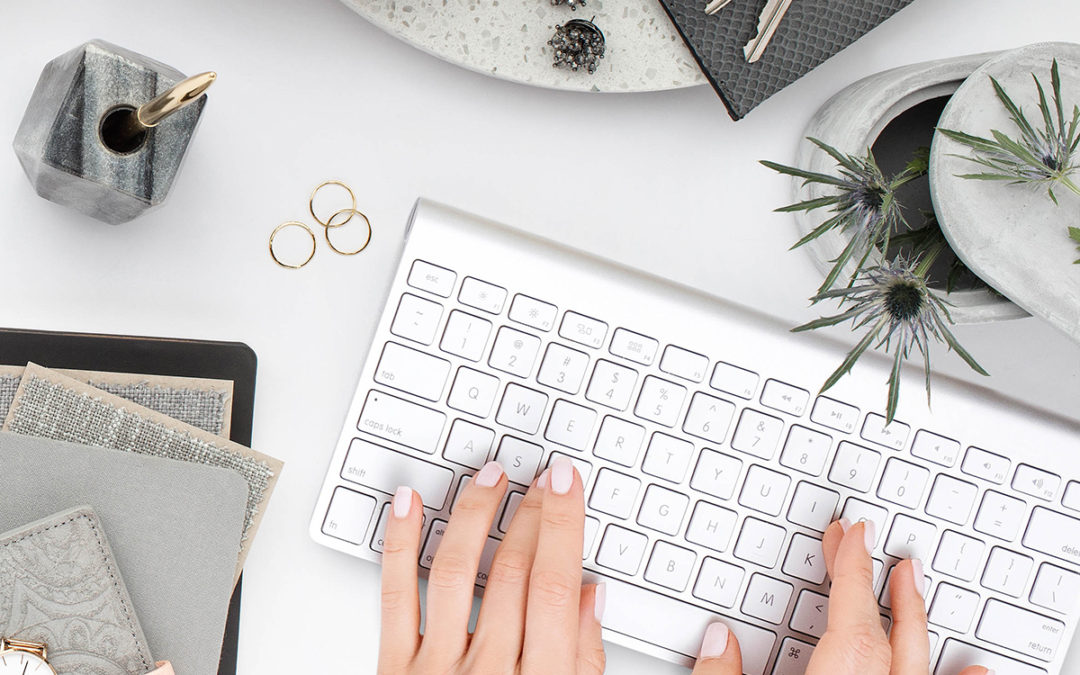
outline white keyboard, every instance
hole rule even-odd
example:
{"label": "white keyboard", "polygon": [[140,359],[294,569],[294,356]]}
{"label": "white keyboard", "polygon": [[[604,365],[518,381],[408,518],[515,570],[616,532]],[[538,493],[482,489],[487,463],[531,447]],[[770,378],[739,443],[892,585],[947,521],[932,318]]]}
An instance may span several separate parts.
{"label": "white keyboard", "polygon": [[379,561],[390,496],[399,485],[410,485],[422,496],[426,517],[420,569],[429,568],[457,494],[472,474],[491,458],[500,460],[512,483],[489,536],[484,565],[492,556],[528,484],[558,454],[572,459],[585,481],[588,512],[583,557],[587,579],[608,582],[605,638],[672,662],[691,664],[706,624],[720,616],[738,635],[748,675],[801,675],[827,621],[827,590],[820,538],[828,523],[839,517],[874,520],[879,534],[874,563],[883,624],[889,626],[888,579],[895,562],[917,556],[925,562],[934,674],[951,675],[976,662],[1005,675],[1059,674],[1080,609],[1080,426],[979,389],[937,377],[932,414],[917,385],[906,389],[895,421],[886,427],[880,410],[889,364],[865,356],[852,374],[822,397],[814,394],[847,349],[820,336],[790,334],[787,325],[724,301],[432,203],[419,201],[413,215],[406,246],[310,524],[315,541],[358,557]]}

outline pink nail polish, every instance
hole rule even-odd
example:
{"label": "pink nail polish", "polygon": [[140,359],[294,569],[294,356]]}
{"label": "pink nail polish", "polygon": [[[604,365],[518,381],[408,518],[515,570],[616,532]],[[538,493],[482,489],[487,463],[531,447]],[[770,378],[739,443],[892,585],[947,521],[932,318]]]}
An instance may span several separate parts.
{"label": "pink nail polish", "polygon": [[606,584],[601,583],[596,586],[594,597],[594,615],[597,622],[602,624],[606,598]]}
{"label": "pink nail polish", "polygon": [[996,675],[996,670],[992,669],[987,669],[985,675]]}
{"label": "pink nail polish", "polygon": [[850,520],[846,517],[842,517],[838,521],[842,529],[842,532],[845,533],[849,530],[852,524]]}
{"label": "pink nail polish", "polygon": [[920,596],[921,597],[925,598],[925,579],[923,565],[920,559],[912,559],[911,562],[915,588]]}
{"label": "pink nail polish", "polygon": [[540,475],[537,481],[537,487],[543,490],[547,489],[549,483],[550,473],[550,469],[545,469]]}
{"label": "pink nail polish", "polygon": [[568,458],[560,456],[553,461],[551,465],[550,485],[553,493],[560,495],[564,495],[568,493],[571,488],[573,481],[573,466],[571,462]]}
{"label": "pink nail polish", "polygon": [[392,500],[392,506],[394,518],[402,519],[407,518],[411,510],[413,490],[406,486],[400,486],[396,491]]}
{"label": "pink nail polish", "polygon": [[492,461],[484,465],[480,471],[474,476],[473,483],[479,487],[489,488],[493,487],[497,484],[504,473],[503,469],[498,462]]}
{"label": "pink nail polish", "polygon": [[871,555],[876,545],[876,524],[872,521],[868,520],[864,522],[864,544],[868,553]]}
{"label": "pink nail polish", "polygon": [[722,656],[726,650],[729,636],[729,630],[727,626],[720,622],[714,622],[708,626],[703,639],[699,655],[699,658],[714,658]]}

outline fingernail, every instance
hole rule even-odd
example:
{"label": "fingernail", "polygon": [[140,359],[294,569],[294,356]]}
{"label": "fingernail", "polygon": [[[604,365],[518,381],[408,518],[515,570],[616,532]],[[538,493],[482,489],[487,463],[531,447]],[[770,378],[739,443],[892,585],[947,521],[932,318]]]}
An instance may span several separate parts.
{"label": "fingernail", "polygon": [[996,670],[992,669],[987,669],[985,675],[996,675]]}
{"label": "fingernail", "polygon": [[864,522],[864,542],[867,552],[872,554],[876,544],[876,524],[872,521],[868,520]]}
{"label": "fingernail", "polygon": [[545,469],[540,475],[537,481],[537,486],[541,489],[547,489],[549,482],[550,473],[550,469]]}
{"label": "fingernail", "polygon": [[413,493],[412,489],[406,486],[400,486],[396,491],[393,497],[392,502],[393,514],[396,518],[401,519],[408,517],[412,506],[412,497]]}
{"label": "fingernail", "polygon": [[594,594],[594,615],[597,622],[602,624],[606,598],[606,583],[601,583],[596,586]]}
{"label": "fingernail", "polygon": [[842,517],[838,521],[842,529],[842,532],[845,533],[850,529],[851,525],[851,521],[846,517]]}
{"label": "fingernail", "polygon": [[920,596],[921,597],[925,598],[925,579],[923,565],[920,559],[912,559],[911,562],[915,588]]}
{"label": "fingernail", "polygon": [[497,484],[504,473],[503,469],[499,463],[495,461],[491,461],[484,465],[480,471],[474,477],[473,482],[476,486],[487,488],[493,487]]}
{"label": "fingernail", "polygon": [[555,494],[564,495],[568,493],[573,483],[573,466],[571,462],[568,458],[560,456],[553,461],[550,469],[551,473],[550,478],[551,489]]}
{"label": "fingernail", "polygon": [[708,626],[700,648],[699,658],[714,658],[722,656],[726,650],[729,636],[729,630],[727,626],[720,622],[714,622]]}

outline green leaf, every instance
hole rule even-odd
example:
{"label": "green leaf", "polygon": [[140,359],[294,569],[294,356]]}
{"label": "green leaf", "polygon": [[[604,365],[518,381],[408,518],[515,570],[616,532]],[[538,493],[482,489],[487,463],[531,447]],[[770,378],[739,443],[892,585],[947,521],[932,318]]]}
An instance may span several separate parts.
{"label": "green leaf", "polygon": [[819,183],[843,187],[848,187],[847,183],[841,179],[825,174],[803,170],[796,167],[787,166],[766,160],[761,160],[760,163],[770,169],[782,174],[806,179],[809,183]]}
{"label": "green leaf", "polygon": [[793,245],[791,246],[789,250],[795,249],[822,235],[826,232],[842,224],[847,217],[846,213],[842,212],[829,218],[828,218]]}
{"label": "green leaf", "polygon": [[1008,95],[1004,89],[994,77],[990,77],[995,93],[1006,109],[1014,122],[1020,129],[1023,135],[1030,140],[1037,140],[1038,136],[1033,128],[1027,120],[1021,109],[1013,101]]}
{"label": "green leaf", "polygon": [[808,211],[835,204],[839,201],[839,196],[833,195],[799,202],[786,206],[775,209],[775,212],[785,212]]}
{"label": "green leaf", "polygon": [[1055,102],[1059,125],[1059,129],[1063,131],[1065,129],[1064,114],[1061,92],[1061,86],[1058,63],[1055,57],[1052,63],[1051,71],[1052,89]]}
{"label": "green leaf", "polygon": [[857,306],[847,311],[837,315],[816,319],[791,329],[791,332],[803,332],[836,325],[855,317],[864,309]]}
{"label": "green leaf", "polygon": [[823,283],[818,290],[819,294],[824,291],[830,289],[834,284],[842,271],[844,266],[853,254],[855,248],[859,241],[859,237],[853,236],[839,256],[835,259],[834,264]]}
{"label": "green leaf", "polygon": [[823,385],[820,392],[825,392],[833,386],[846,374],[850,372],[858,358],[867,350],[879,332],[886,325],[887,317],[882,317],[874,327],[868,331],[858,344],[849,351],[841,365],[832,373]]}
{"label": "green leaf", "polygon": [[[838,164],[854,172],[860,172],[863,167],[860,167],[857,159],[849,155],[842,153],[834,147],[818,139],[811,137],[807,137],[808,140],[831,156]],[[872,158],[868,150],[868,158]]]}
{"label": "green leaf", "polygon": [[962,347],[948,328],[939,318],[936,322],[944,338],[947,345],[954,351],[976,372],[987,377],[989,373],[979,365],[971,355]]}
{"label": "green leaf", "polygon": [[886,425],[890,424],[894,419],[899,397],[899,389],[901,369],[903,357],[903,351],[898,347],[895,354],[893,365],[888,378],[888,391],[886,411]]}

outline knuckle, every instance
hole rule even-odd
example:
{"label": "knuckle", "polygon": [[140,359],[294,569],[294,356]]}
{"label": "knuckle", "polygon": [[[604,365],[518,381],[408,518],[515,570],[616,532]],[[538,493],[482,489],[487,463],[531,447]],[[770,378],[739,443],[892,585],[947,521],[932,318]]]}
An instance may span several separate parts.
{"label": "knuckle", "polygon": [[524,583],[529,577],[532,565],[532,558],[522,550],[508,549],[498,552],[492,564],[489,574],[489,585],[503,583],[519,585]]}
{"label": "knuckle", "polygon": [[383,555],[392,557],[405,555],[411,553],[416,547],[411,545],[405,540],[394,536],[394,538],[386,537],[383,543]]}
{"label": "knuckle", "polygon": [[381,592],[381,607],[385,610],[391,612],[408,609],[414,595],[410,592],[402,589],[388,589],[384,588]]}
{"label": "knuckle", "polygon": [[473,486],[470,482],[469,488],[454,507],[454,515],[460,519],[463,517],[467,519],[474,517],[485,515],[491,508],[492,500],[487,498],[485,494],[479,494],[472,490]]}
{"label": "knuckle", "polygon": [[547,509],[542,512],[541,519],[542,526],[548,528],[556,530],[573,530],[582,528],[582,518],[567,511],[561,510]]}
{"label": "knuckle", "polygon": [[888,672],[891,665],[891,649],[888,641],[882,631],[871,629],[877,627],[864,627],[854,631],[847,636],[847,641],[854,664],[871,672]]}
{"label": "knuckle", "polygon": [[532,593],[538,602],[550,608],[560,609],[568,607],[580,599],[580,582],[566,573],[552,570],[533,571],[530,585]]}
{"label": "knuckle", "polygon": [[475,573],[474,566],[471,561],[458,554],[446,552],[440,552],[436,556],[428,576],[428,584],[438,589],[458,590],[468,587],[472,587],[475,583]]}

